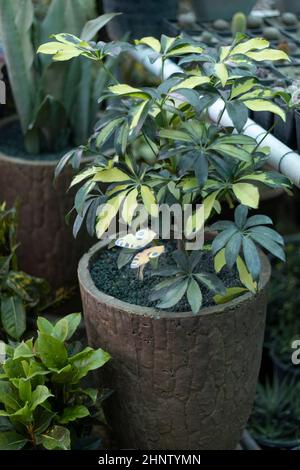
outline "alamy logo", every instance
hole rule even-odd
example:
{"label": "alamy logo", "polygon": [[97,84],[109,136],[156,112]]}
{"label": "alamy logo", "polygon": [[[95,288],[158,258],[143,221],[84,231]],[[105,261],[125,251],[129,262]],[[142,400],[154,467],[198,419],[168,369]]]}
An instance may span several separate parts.
{"label": "alamy logo", "polygon": [[291,360],[292,360],[293,365],[299,365],[300,363],[300,340],[294,340],[291,346],[295,351],[292,354]]}

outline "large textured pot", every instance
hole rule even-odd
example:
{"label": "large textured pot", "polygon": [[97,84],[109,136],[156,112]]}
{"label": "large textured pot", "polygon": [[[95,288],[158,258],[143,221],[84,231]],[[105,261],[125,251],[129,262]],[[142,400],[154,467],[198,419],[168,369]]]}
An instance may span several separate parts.
{"label": "large textured pot", "polygon": [[192,0],[192,5],[195,12],[196,16],[199,21],[213,21],[217,19],[231,20],[233,16],[236,12],[242,12],[246,14],[249,14],[256,3],[257,0],[229,0],[231,1],[217,0],[212,1],[210,0]]}
{"label": "large textured pot", "polygon": [[103,8],[105,13],[118,12],[122,14],[111,21],[107,26],[110,38],[114,40],[119,40],[123,38],[126,33],[130,32],[132,37],[136,39],[147,36],[152,36],[159,37],[163,33],[168,34],[168,28],[166,19],[175,19],[177,14],[178,0],[118,0],[103,0]]}
{"label": "large textured pot", "polygon": [[192,450],[215,449],[235,449],[251,412],[261,360],[266,310],[266,296],[265,289],[270,277],[270,265],[266,257],[262,255],[263,270],[258,295],[248,293],[224,305],[203,309],[200,314],[167,312],[128,304],[103,293],[96,288],[90,275],[89,265],[106,243],[100,242],[81,259],[79,266],[79,280],[89,342],[94,347],[101,347],[108,351],[113,358],[102,371],[100,378],[103,385],[114,390],[106,405],[105,411],[109,422],[112,426],[121,447],[143,449],[187,449]]}
{"label": "large textured pot", "polygon": [[[54,172],[57,162],[15,158],[0,152],[0,201],[6,201],[9,207],[17,202],[19,207],[18,241],[20,245],[18,249],[19,268],[31,274],[47,279],[54,288],[73,284],[77,279],[77,267],[79,259],[88,247],[87,237],[81,236],[75,241],[72,234],[72,227],[66,225],[65,216],[73,206],[74,200],[74,195],[73,191],[67,192],[71,179],[71,170],[65,171],[54,185]],[[15,118],[1,121],[0,132],[4,132],[3,128]]]}

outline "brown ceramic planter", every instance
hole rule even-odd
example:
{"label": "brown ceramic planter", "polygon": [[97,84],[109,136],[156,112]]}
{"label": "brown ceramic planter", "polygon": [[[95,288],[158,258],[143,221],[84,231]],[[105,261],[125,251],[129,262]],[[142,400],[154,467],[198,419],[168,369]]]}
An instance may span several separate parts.
{"label": "brown ceramic planter", "polygon": [[113,389],[114,393],[106,403],[106,413],[121,447],[143,449],[186,449],[193,450],[216,449],[234,449],[241,437],[252,407],[261,359],[265,323],[266,303],[265,289],[270,277],[270,265],[266,257],[262,255],[263,270],[258,295],[248,293],[225,305],[206,308],[200,314],[167,312],[128,304],[103,293],[96,288],[90,276],[89,267],[91,261],[104,246],[105,242],[100,242],[83,257],[79,265],[79,279],[89,342],[93,347],[101,347],[110,352],[113,359],[103,369],[100,378],[104,386]]}
{"label": "brown ceramic planter", "polygon": [[[28,160],[11,157],[0,152],[0,201],[6,201],[9,207],[17,202],[19,206],[19,216],[18,239],[20,245],[18,249],[19,268],[31,274],[47,279],[54,288],[73,284],[76,280],[76,274],[78,261],[89,245],[85,236],[74,240],[72,233],[72,227],[66,225],[65,217],[74,204],[74,192],[67,192],[71,179],[71,170],[66,170],[58,179],[54,186],[54,172],[57,162]],[[4,126],[13,118],[1,121],[0,128]]]}

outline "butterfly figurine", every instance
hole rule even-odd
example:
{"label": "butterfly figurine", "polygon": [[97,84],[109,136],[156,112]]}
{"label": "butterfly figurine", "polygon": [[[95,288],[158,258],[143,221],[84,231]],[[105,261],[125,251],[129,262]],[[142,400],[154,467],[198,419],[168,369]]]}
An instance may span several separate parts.
{"label": "butterfly figurine", "polygon": [[144,266],[152,259],[158,258],[165,250],[165,246],[154,246],[152,247],[144,250],[136,255],[135,256],[132,261],[130,266],[132,269],[136,269],[140,268]]}
{"label": "butterfly figurine", "polygon": [[143,248],[153,241],[157,234],[152,230],[147,228],[138,231],[134,234],[129,234],[116,240],[115,245],[121,248],[136,249],[141,249]]}

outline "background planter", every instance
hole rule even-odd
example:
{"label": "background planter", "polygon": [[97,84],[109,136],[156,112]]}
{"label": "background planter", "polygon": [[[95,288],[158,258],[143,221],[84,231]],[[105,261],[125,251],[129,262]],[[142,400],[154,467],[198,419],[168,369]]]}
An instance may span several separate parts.
{"label": "background planter", "polygon": [[[19,206],[19,215],[18,238],[20,245],[17,251],[20,268],[30,274],[47,279],[51,284],[55,288],[76,283],[76,273],[78,261],[88,246],[87,236],[78,236],[77,241],[73,238],[71,226],[66,226],[65,217],[73,206],[75,194],[71,191],[66,194],[70,184],[72,173],[69,168],[60,176],[54,186],[54,172],[57,162],[29,160],[11,157],[0,153],[0,200],[6,201],[9,207],[17,202]],[[2,121],[1,127],[8,124],[10,120]]]}
{"label": "background planter", "polygon": [[127,448],[150,449],[235,449],[249,417],[254,398],[261,358],[266,308],[265,288],[270,276],[270,264],[263,255],[263,270],[260,290],[257,295],[247,294],[225,305],[205,309],[198,315],[160,311],[128,304],[102,293],[95,287],[89,272],[90,262],[106,244],[100,241],[79,263],[79,278],[88,336],[91,345],[104,347],[113,358],[102,373],[100,379],[103,385],[115,391],[106,402],[106,415],[116,434],[120,446]]}
{"label": "background planter", "polygon": [[256,3],[256,0],[230,0],[230,2],[222,0],[192,0],[192,5],[198,20],[203,21],[212,21],[221,18],[225,20],[231,20],[233,16],[236,12],[242,12],[246,14],[249,14]]}
{"label": "background planter", "polygon": [[276,5],[277,8],[282,12],[286,11],[296,13],[300,13],[300,4],[299,0],[277,0]]}
{"label": "background planter", "polygon": [[122,39],[127,32],[130,32],[132,37],[136,39],[147,36],[152,36],[159,37],[162,33],[168,34],[168,27],[166,19],[175,19],[177,15],[178,0],[118,0],[103,0],[103,8],[105,13],[117,12],[121,12],[122,14],[110,22],[107,27],[111,39],[116,40]]}

